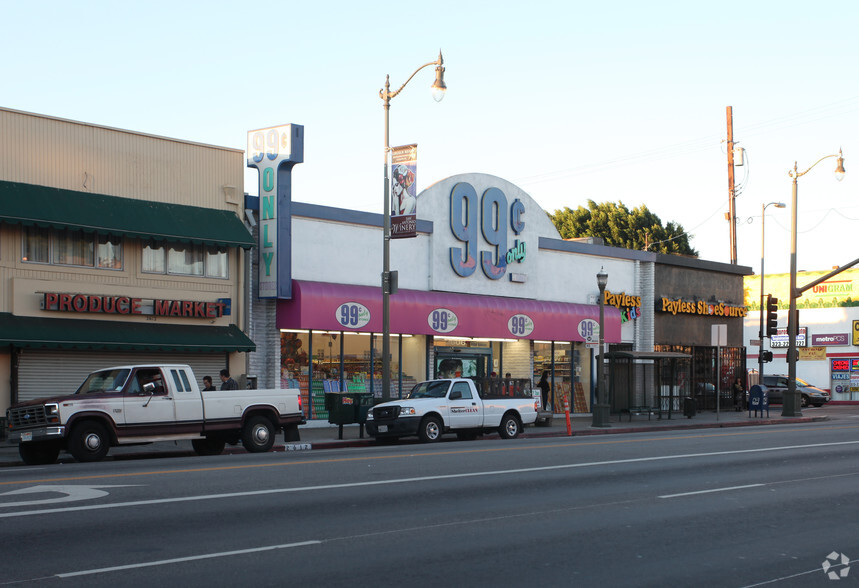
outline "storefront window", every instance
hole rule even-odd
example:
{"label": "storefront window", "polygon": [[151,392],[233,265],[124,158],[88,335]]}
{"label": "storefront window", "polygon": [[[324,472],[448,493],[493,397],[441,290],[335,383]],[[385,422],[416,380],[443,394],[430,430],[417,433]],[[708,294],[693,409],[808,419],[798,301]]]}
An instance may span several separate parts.
{"label": "storefront window", "polygon": [[554,346],[548,342],[534,342],[534,361],[533,384],[536,387],[544,371],[548,372],[550,387],[549,403],[555,413],[563,413],[567,402],[571,412],[590,412],[590,368],[587,359],[583,362],[582,357],[588,358],[587,351],[581,343],[555,342]]}
{"label": "storefront window", "polygon": [[94,263],[94,256],[93,233],[87,234],[82,231],[63,229],[54,232],[54,260],[56,264],[93,267]]}
{"label": "storefront window", "polygon": [[206,275],[209,277],[228,278],[227,253],[226,249],[218,247],[206,247],[206,254],[205,262],[206,270]]}
{"label": "storefront window", "polygon": [[24,227],[23,232],[22,255],[22,261],[33,263],[50,263],[50,230],[46,228],[32,227]]}
{"label": "storefront window", "polygon": [[192,244],[172,244],[169,248],[167,254],[167,266],[169,274],[176,274],[200,276],[203,275],[203,252],[201,246]]}
{"label": "storefront window", "polygon": [[96,253],[97,263],[97,267],[104,269],[122,269],[122,241],[121,237],[110,235],[99,235],[97,238],[97,248]]}
{"label": "storefront window", "polygon": [[165,252],[164,247],[153,243],[148,243],[143,247],[142,266],[142,271],[149,273],[165,273],[166,269],[165,262]]}

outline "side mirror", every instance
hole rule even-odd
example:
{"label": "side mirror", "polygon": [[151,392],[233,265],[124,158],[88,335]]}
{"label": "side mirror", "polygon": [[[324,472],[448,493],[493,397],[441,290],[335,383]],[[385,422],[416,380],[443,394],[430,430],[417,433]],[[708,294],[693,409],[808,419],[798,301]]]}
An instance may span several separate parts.
{"label": "side mirror", "polygon": [[156,385],[152,382],[148,382],[143,385],[142,389],[143,393],[152,395],[153,394],[154,394],[156,389]]}
{"label": "side mirror", "polygon": [[457,390],[450,393],[449,398],[451,400],[461,399],[462,395],[461,391]]}

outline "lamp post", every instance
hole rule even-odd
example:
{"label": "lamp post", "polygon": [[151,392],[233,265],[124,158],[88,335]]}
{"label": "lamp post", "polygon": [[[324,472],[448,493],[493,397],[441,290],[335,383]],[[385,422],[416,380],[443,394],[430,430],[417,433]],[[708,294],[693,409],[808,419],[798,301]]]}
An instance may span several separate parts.
{"label": "lamp post", "polygon": [[798,290],[796,285],[797,273],[796,245],[797,237],[797,198],[798,192],[797,179],[807,173],[823,160],[830,158],[837,158],[837,164],[835,174],[837,180],[842,180],[845,173],[842,154],[840,148],[838,154],[832,154],[822,157],[803,172],[799,172],[795,161],[794,169],[788,172],[792,180],[791,246],[790,259],[790,297],[788,321],[788,351],[787,355],[788,369],[788,390],[783,399],[783,407],[782,416],[787,417],[801,416],[798,394],[796,390],[796,363],[797,359],[796,338],[798,332],[797,299],[810,285]]}
{"label": "lamp post", "polygon": [[763,365],[764,367],[763,354],[764,349],[763,344],[765,336],[764,324],[765,320],[764,285],[764,261],[765,209],[771,205],[777,208],[786,208],[785,204],[781,202],[770,202],[762,206],[761,225],[761,266],[760,274],[761,278],[760,297],[760,317],[759,338],[760,344],[758,361],[759,365],[758,380],[759,384],[763,385]]}
{"label": "lamp post", "polygon": [[604,293],[607,283],[608,275],[601,266],[600,272],[596,275],[599,292],[599,354],[597,364],[597,379],[596,402],[593,408],[592,415],[592,427],[598,427],[605,428],[610,427],[609,418],[609,405],[604,380]]}
{"label": "lamp post", "polygon": [[389,76],[386,76],[385,87],[380,90],[379,94],[384,103],[384,203],[383,250],[382,296],[383,302],[383,336],[382,359],[382,399],[387,401],[390,397],[390,385],[391,381],[390,366],[390,295],[392,290],[390,264],[391,212],[391,206],[389,172],[389,112],[391,99],[397,96],[419,71],[430,66],[436,66],[436,78],[432,85],[432,96],[438,103],[443,98],[446,88],[443,77],[445,69],[443,65],[441,50],[438,59],[420,66],[412,74],[396,91],[391,92]]}

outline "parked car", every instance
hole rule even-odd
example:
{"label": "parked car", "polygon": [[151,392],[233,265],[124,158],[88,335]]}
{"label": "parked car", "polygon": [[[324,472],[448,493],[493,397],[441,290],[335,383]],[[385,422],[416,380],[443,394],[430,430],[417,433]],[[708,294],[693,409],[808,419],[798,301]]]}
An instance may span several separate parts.
{"label": "parked car", "polygon": [[[819,407],[830,401],[831,397],[830,393],[808,383],[796,377],[796,386],[797,390],[801,395],[801,406],[804,407],[812,406]],[[774,375],[764,375],[762,384],[767,387],[768,393],[768,399],[770,404],[783,404],[783,394],[788,390],[788,376],[776,374]]]}

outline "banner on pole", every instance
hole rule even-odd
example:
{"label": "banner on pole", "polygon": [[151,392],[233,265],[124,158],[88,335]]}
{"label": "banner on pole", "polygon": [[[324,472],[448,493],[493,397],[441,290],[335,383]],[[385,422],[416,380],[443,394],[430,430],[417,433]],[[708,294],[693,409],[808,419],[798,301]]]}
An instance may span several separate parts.
{"label": "banner on pole", "polygon": [[416,158],[417,144],[392,147],[392,170],[391,187],[392,191],[391,204],[391,239],[416,237]]}

